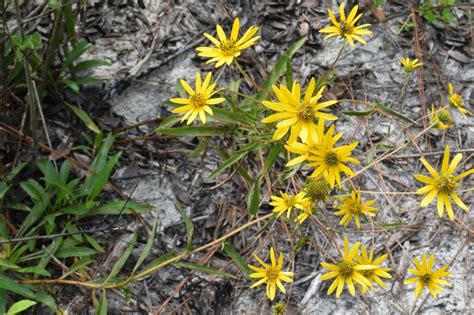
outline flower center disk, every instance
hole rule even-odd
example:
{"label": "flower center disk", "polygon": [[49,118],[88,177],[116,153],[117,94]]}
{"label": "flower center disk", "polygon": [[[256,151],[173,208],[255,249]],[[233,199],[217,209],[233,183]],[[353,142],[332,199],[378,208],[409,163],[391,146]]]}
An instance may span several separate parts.
{"label": "flower center disk", "polygon": [[279,275],[279,268],[278,270],[277,266],[269,266],[267,270],[266,268],[265,274],[268,279],[269,282],[273,282],[277,280]]}
{"label": "flower center disk", "polygon": [[296,201],[294,196],[288,196],[285,201],[286,205],[289,207],[293,207],[295,205]]}
{"label": "flower center disk", "polygon": [[448,177],[446,176],[442,176],[444,177],[440,177],[436,182],[436,187],[439,192],[450,194],[454,189],[455,187],[455,182],[452,176]]}
{"label": "flower center disk", "polygon": [[345,278],[348,278],[352,276],[353,274],[353,267],[355,264],[355,263],[343,261],[338,264],[339,270],[340,275]]}
{"label": "flower center disk", "polygon": [[340,24],[340,28],[341,36],[344,37],[347,35],[351,35],[353,32],[353,26],[349,24],[343,22],[341,23]]}
{"label": "flower center disk", "polygon": [[326,155],[325,162],[330,166],[334,166],[338,164],[338,157],[335,152],[330,152]]}
{"label": "flower center disk", "polygon": [[424,274],[419,277],[420,280],[423,284],[428,286],[430,284],[431,280],[431,275],[429,274]]}
{"label": "flower center disk", "polygon": [[206,99],[203,94],[200,93],[196,93],[190,96],[191,105],[195,108],[197,109],[202,107],[205,106]]}
{"label": "flower center disk", "polygon": [[312,121],[312,120],[314,117],[314,111],[312,107],[308,104],[304,104],[300,106],[297,113],[298,118],[305,121]]}
{"label": "flower center disk", "polygon": [[225,40],[227,41],[222,42],[220,46],[219,47],[222,51],[224,56],[228,57],[231,56],[235,56],[233,55],[237,52],[234,41],[232,40]]}

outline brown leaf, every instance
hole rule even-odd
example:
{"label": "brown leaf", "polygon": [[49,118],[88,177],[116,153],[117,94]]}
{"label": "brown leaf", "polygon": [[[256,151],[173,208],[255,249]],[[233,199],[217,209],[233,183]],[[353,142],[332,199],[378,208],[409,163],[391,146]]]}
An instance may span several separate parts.
{"label": "brown leaf", "polygon": [[386,17],[382,8],[376,8],[372,10],[372,15],[380,22],[384,22],[386,19]]}

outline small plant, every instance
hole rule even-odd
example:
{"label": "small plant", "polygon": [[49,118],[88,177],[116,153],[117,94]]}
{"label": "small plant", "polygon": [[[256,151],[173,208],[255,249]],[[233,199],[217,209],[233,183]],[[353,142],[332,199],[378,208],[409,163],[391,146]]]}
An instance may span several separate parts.
{"label": "small plant", "polygon": [[450,23],[454,18],[452,10],[452,7],[456,4],[456,0],[440,0],[439,5],[433,4],[433,0],[426,0],[419,8],[420,13],[427,21],[431,23],[437,20],[439,20],[445,23]]}
{"label": "small plant", "polygon": [[[47,305],[55,310],[56,306],[53,298],[40,290],[14,282],[25,277],[51,276],[50,268],[53,263],[52,257],[69,261],[71,273],[93,262],[91,255],[105,252],[99,241],[87,233],[83,233],[78,223],[85,218],[97,215],[114,215],[145,211],[149,208],[130,201],[117,201],[103,202],[100,196],[106,185],[113,169],[119,160],[121,153],[109,154],[115,138],[109,134],[97,149],[97,154],[84,179],[72,175],[72,163],[66,159],[58,169],[52,161],[44,160],[37,160],[34,167],[42,174],[39,181],[32,178],[18,182],[13,179],[20,177],[27,164],[21,163],[8,174],[7,180],[0,182],[2,202],[8,204],[11,210],[16,212],[14,217],[22,217],[14,235],[11,233],[4,221],[0,221],[0,245],[3,249],[0,256],[0,286],[3,296],[15,293]],[[18,199],[8,193],[23,190],[26,195],[24,199]],[[23,302],[8,312],[12,314],[18,307],[34,304]],[[0,299],[0,310],[5,311],[5,299]],[[53,241],[45,244],[42,239],[50,239]],[[19,215],[23,212],[24,216]]]}

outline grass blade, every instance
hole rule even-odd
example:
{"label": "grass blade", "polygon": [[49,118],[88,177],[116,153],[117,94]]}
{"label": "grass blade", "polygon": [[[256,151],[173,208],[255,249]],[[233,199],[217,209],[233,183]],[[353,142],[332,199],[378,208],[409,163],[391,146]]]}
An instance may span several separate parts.
{"label": "grass blade", "polygon": [[393,110],[382,104],[376,103],[378,104],[374,104],[375,107],[383,111],[384,112],[401,119],[409,123],[417,125],[419,124],[415,121],[406,116],[403,115]]}
{"label": "grass blade", "polygon": [[121,270],[131,254],[132,254],[133,248],[135,247],[137,239],[137,234],[135,231],[132,236],[132,238],[129,244],[126,249],[122,255],[118,260],[110,273],[104,281],[104,285],[105,284],[115,279],[115,278]]}
{"label": "grass blade", "polygon": [[238,277],[232,274],[225,272],[219,270],[214,268],[203,265],[195,264],[197,263],[185,262],[177,262],[172,264],[176,267],[180,267],[204,273],[215,274],[213,275],[221,276],[226,278],[235,279],[239,279]]}
{"label": "grass blade", "polygon": [[159,220],[159,216],[156,216],[155,221],[153,225],[152,230],[147,242],[142,251],[139,258],[136,263],[134,269],[133,267],[132,276],[148,256],[150,252],[153,245]]}
{"label": "grass blade", "polygon": [[104,289],[103,288],[102,292],[98,305],[96,314],[99,315],[107,315],[107,309],[108,303],[107,299],[106,290]]}
{"label": "grass blade", "polygon": [[185,224],[187,235],[187,245],[186,247],[188,251],[192,250],[192,243],[194,231],[193,223],[187,215],[181,204],[176,200],[175,203],[176,207],[182,218]]}
{"label": "grass blade", "polygon": [[223,242],[223,249],[226,253],[234,262],[234,263],[248,275],[252,272],[248,266],[248,265],[235,248],[234,246],[227,242]]}
{"label": "grass blade", "polygon": [[255,181],[249,194],[247,204],[249,212],[251,215],[255,215],[258,211],[260,203],[260,191],[262,180],[262,176],[259,176],[257,180]]}
{"label": "grass blade", "polygon": [[225,134],[229,130],[225,127],[211,126],[185,126],[187,127],[165,128],[159,128],[155,129],[158,134],[174,135],[181,136],[193,136],[191,137],[200,136],[220,136]]}
{"label": "grass blade", "polygon": [[220,166],[213,172],[209,175],[208,179],[212,179],[218,175],[223,171],[236,163],[241,160],[244,156],[253,151],[263,146],[261,145],[263,144],[256,143],[252,143],[248,145],[237,151],[232,155]]}

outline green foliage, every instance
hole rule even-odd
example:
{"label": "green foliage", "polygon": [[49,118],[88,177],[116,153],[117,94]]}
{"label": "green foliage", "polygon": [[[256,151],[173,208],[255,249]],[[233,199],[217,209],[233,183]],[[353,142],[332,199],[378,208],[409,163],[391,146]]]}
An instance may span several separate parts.
{"label": "green foliage", "polygon": [[[34,28],[28,33],[23,36],[19,30],[6,30],[7,37],[2,40],[0,55],[0,71],[5,82],[4,89],[13,93],[5,93],[8,104],[10,95],[19,99],[27,99],[27,93],[38,96],[41,103],[45,97],[52,96],[55,100],[63,88],[67,88],[79,94],[82,86],[101,83],[99,79],[89,76],[88,71],[101,66],[110,66],[108,62],[101,60],[83,60],[84,53],[93,46],[86,41],[79,39],[75,31],[76,25],[76,15],[80,11],[73,8],[73,2],[47,1],[49,9],[53,11],[51,29],[51,36],[42,37]],[[97,127],[87,121],[87,126],[97,133]],[[40,14],[33,23],[39,24],[39,20],[45,17]],[[36,82],[36,87],[30,83],[32,79]],[[69,106],[77,115],[79,111],[74,111],[73,107]],[[20,0],[20,7],[24,4]],[[30,78],[28,82],[28,70]],[[7,7],[8,11],[12,7]],[[10,10],[15,14],[15,10]]]}
{"label": "green foliage", "polygon": [[382,6],[384,4],[384,0],[375,0],[373,1],[375,6],[378,7]]}
{"label": "green foliage", "polygon": [[[44,304],[55,310],[54,298],[37,289],[41,288],[20,284],[15,280],[27,277],[52,277],[52,272],[49,267],[52,257],[65,260],[74,258],[69,274],[91,263],[90,257],[104,251],[98,240],[91,235],[82,234],[78,224],[79,219],[95,215],[129,213],[136,208],[138,213],[150,209],[132,202],[113,201],[103,204],[100,196],[107,184],[109,178],[120,157],[120,152],[113,154],[111,152],[115,137],[109,134],[103,139],[99,134],[95,142],[101,146],[96,147],[97,153],[85,177],[77,177],[74,172],[73,163],[68,160],[63,161],[57,168],[53,161],[38,159],[27,173],[37,172],[41,175],[19,181],[15,179],[20,177],[27,164],[23,162],[11,170],[4,181],[0,181],[0,194],[2,202],[9,204],[9,208],[14,209],[15,215],[22,217],[16,234],[12,235],[0,220],[0,240],[22,238],[31,238],[27,243],[20,242],[0,244],[0,274],[0,289],[7,294],[13,293]],[[120,271],[130,255],[136,240],[136,234],[126,251],[116,264],[105,281],[112,281]],[[13,195],[8,192],[24,191],[25,198],[12,200]],[[11,312],[34,304],[20,301]],[[61,236],[52,237],[45,242],[35,239],[39,235],[57,235]],[[5,309],[6,302],[0,298],[0,309]],[[151,243],[147,247],[149,252]]]}
{"label": "green foliage", "polygon": [[437,20],[441,21],[445,23],[449,23],[453,21],[454,17],[452,7],[456,4],[456,0],[441,0],[439,5],[434,4],[432,0],[426,0],[419,8],[420,14],[430,23],[434,22]]}
{"label": "green foliage", "polygon": [[20,300],[12,305],[9,309],[6,314],[8,315],[12,315],[20,313],[27,310],[28,309],[36,304],[37,304],[37,302],[29,300]]}

